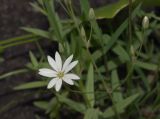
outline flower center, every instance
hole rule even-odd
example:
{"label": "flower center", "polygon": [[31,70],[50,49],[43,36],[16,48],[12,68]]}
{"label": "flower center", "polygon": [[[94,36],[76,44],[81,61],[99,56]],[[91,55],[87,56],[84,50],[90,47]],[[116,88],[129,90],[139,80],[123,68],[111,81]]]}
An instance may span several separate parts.
{"label": "flower center", "polygon": [[57,73],[57,77],[61,79],[62,78],[64,77],[64,72],[61,72],[61,71]]}

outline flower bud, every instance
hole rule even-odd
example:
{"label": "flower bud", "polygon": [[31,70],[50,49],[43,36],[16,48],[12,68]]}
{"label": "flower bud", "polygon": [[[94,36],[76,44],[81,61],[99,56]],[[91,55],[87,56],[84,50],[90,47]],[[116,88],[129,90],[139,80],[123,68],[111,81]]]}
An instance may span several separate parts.
{"label": "flower bud", "polygon": [[132,62],[135,62],[136,60],[135,50],[133,46],[131,45],[130,49]]}
{"label": "flower bud", "polygon": [[147,29],[149,26],[149,19],[146,15],[143,19],[142,23],[142,27],[145,29]]}
{"label": "flower bud", "polygon": [[59,45],[59,52],[64,52],[64,49],[62,44],[61,43],[57,44]]}
{"label": "flower bud", "polygon": [[93,8],[90,8],[89,13],[89,18],[90,20],[95,19],[95,14]]}
{"label": "flower bud", "polygon": [[83,25],[81,28],[81,34],[84,39],[86,36],[86,35]]}

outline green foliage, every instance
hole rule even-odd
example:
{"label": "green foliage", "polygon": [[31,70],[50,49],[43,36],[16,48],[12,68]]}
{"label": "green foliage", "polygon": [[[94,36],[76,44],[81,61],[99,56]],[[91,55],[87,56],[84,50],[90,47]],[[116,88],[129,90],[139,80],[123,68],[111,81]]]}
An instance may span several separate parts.
{"label": "green foliage", "polygon": [[[38,29],[39,28],[23,27],[22,29],[31,34],[29,35],[9,39],[5,41],[0,41],[0,48],[3,50],[8,47],[17,45],[25,42],[36,41],[40,39],[44,39],[54,41],[58,44],[58,50],[64,59],[73,53],[74,57],[80,62],[73,72],[79,75],[81,79],[75,83],[75,86],[71,86],[65,85],[59,93],[52,90],[47,90],[47,92],[51,92],[46,100],[41,99],[32,103],[37,107],[43,110],[45,114],[47,114],[50,119],[64,118],[61,113],[64,111],[70,119],[74,115],[82,114],[84,119],[117,119],[115,118],[122,119],[134,118],[136,113],[138,119],[144,118],[142,112],[143,108],[147,107],[151,108],[158,119],[159,115],[156,113],[160,106],[159,72],[160,62],[160,56],[158,44],[151,41],[148,36],[153,32],[160,28],[159,17],[152,13],[146,13],[141,10],[141,4],[136,0],[133,4],[133,8],[132,15],[127,18],[124,16],[123,21],[117,20],[118,22],[114,24],[107,23],[102,26],[98,24],[104,21],[97,22],[97,18],[112,18],[120,11],[129,4],[127,0],[120,0],[116,3],[98,8],[94,11],[90,6],[88,0],[81,0],[80,2],[81,14],[75,12],[73,5],[71,0],[64,1],[60,0],[39,0],[36,2],[31,4],[31,6],[45,16],[49,22],[49,26],[48,30]],[[37,74],[39,68],[49,67],[47,59],[40,45],[38,45],[39,52],[35,53],[29,52],[30,62],[26,65],[28,69],[22,70],[17,70],[0,76],[0,80],[13,75],[26,72],[31,71]],[[15,87],[15,90],[37,89],[45,90],[41,87],[46,87],[48,83],[48,79],[45,77],[43,82],[36,74],[36,81],[26,83]],[[138,20],[142,20],[145,15],[152,19],[149,28],[144,30]],[[68,15],[66,19],[62,19],[55,9],[55,4],[60,4]],[[127,30],[130,25],[130,21],[132,23],[131,27],[131,31]],[[37,119],[41,118],[40,114],[35,116]],[[104,23],[111,22],[106,20]],[[150,1],[144,1],[145,3]],[[73,118],[78,118],[77,116]]]}
{"label": "green foliage", "polygon": [[31,42],[34,42],[40,39],[40,38],[35,35],[30,34],[28,35],[24,35],[17,37],[8,39],[1,41],[0,42],[0,52],[4,51],[5,49],[11,47],[15,46],[20,45]]}
{"label": "green foliage", "polygon": [[158,0],[154,0],[154,2],[150,0],[136,0],[136,4],[143,3],[145,7],[146,6],[150,6],[151,7],[156,6],[160,6],[160,1]]}
{"label": "green foliage", "polygon": [[[119,113],[117,114],[122,113],[123,113],[125,108],[127,108],[127,106],[131,104],[132,102],[133,104],[133,102],[137,97],[138,99],[139,94],[135,94],[131,96],[126,98],[126,99],[120,101],[116,103],[115,108],[117,112],[115,113]],[[110,108],[106,109],[102,115],[102,117],[107,118],[111,117],[115,115],[114,107],[108,107]]]}
{"label": "green foliage", "polygon": [[[107,18],[109,19],[113,18],[123,9],[127,6],[128,6],[129,2],[129,0],[120,0],[115,3],[107,5],[104,6],[96,9],[95,12],[96,18],[99,19]],[[153,6],[151,7],[156,6],[160,6],[160,1],[158,0],[150,1],[152,0],[132,0],[132,1],[135,6],[140,4],[141,2],[143,6],[146,7],[151,6],[149,7]]]}
{"label": "green foliage", "polygon": [[89,103],[90,101],[90,106],[93,107],[95,102],[94,89],[94,71],[93,66],[91,63],[88,70],[87,78],[86,87],[86,92],[88,93],[86,93]]}
{"label": "green foliage", "polygon": [[30,50],[29,54],[31,61],[34,67],[37,67],[38,66],[38,62],[36,58],[32,52]]}
{"label": "green foliage", "polygon": [[22,29],[26,31],[41,37],[48,38],[49,40],[50,37],[48,36],[50,36],[48,32],[40,29],[32,28],[27,28],[29,27],[25,28],[27,27],[22,27]]}
{"label": "green foliage", "polygon": [[[111,18],[115,17],[116,14],[125,7],[128,6],[129,2],[128,0],[119,0],[119,1],[113,4],[102,7],[101,7],[98,9],[96,9],[95,14],[96,14],[96,18],[100,19],[105,18]],[[132,0],[134,1],[136,0]]]}
{"label": "green foliage", "polygon": [[14,87],[14,90],[22,90],[31,89],[44,87],[49,83],[45,81],[34,81],[36,82],[31,82],[19,85],[19,86]]}
{"label": "green foliage", "polygon": [[39,108],[45,110],[49,109],[48,108],[49,104],[47,101],[36,101],[35,103],[34,101],[34,105]]}
{"label": "green foliage", "polygon": [[86,18],[88,18],[89,14],[89,8],[90,10],[89,1],[87,0],[80,0],[81,6],[81,10],[85,17]]}
{"label": "green foliage", "polygon": [[26,69],[20,69],[18,70],[12,71],[4,74],[0,76],[0,80],[4,79],[11,76],[19,74],[28,72],[28,70]]}
{"label": "green foliage", "polygon": [[122,46],[118,45],[114,47],[113,50],[114,53],[118,55],[116,56],[119,56],[119,59],[123,62],[131,60],[130,59],[130,58],[128,54],[124,49]]}
{"label": "green foliage", "polygon": [[158,65],[144,62],[138,61],[136,61],[135,64],[137,67],[140,67],[144,69],[149,70],[157,71],[158,69]]}
{"label": "green foliage", "polygon": [[99,117],[99,110],[97,109],[89,108],[86,112],[84,118],[85,119],[98,119]]}
{"label": "green foliage", "polygon": [[62,24],[60,23],[60,19],[56,12],[55,13],[54,2],[53,0],[47,0],[45,1],[44,2],[44,3],[46,7],[47,17],[51,27],[50,30],[51,33],[55,32],[54,33],[56,38],[57,39],[61,42],[63,42],[64,35],[62,29]]}
{"label": "green foliage", "polygon": [[85,105],[82,104],[72,100],[60,95],[58,95],[58,98],[60,102],[66,104],[67,105],[72,109],[81,113],[84,113],[86,109]]}
{"label": "green foliage", "polygon": [[123,98],[121,90],[119,87],[120,87],[120,80],[118,76],[118,74],[116,70],[113,70],[111,73],[111,77],[112,89],[114,90],[113,93],[113,101],[115,102],[119,102],[123,100]]}

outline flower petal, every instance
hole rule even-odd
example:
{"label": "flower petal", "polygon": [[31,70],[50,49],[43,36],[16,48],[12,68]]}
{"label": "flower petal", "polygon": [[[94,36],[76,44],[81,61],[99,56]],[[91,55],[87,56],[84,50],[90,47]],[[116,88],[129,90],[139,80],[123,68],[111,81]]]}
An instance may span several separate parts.
{"label": "flower petal", "polygon": [[67,78],[64,77],[63,80],[65,82],[68,84],[73,85],[74,83],[71,79]]}
{"label": "flower petal", "polygon": [[71,73],[68,74],[66,74],[65,73],[64,78],[70,80],[68,79],[78,80],[81,78],[75,74]]}
{"label": "flower petal", "polygon": [[44,68],[40,69],[39,70],[39,74],[46,77],[56,77],[56,72],[50,69]]}
{"label": "flower petal", "polygon": [[54,70],[58,71],[57,65],[55,61],[51,56],[47,56],[48,61],[50,65]]}
{"label": "flower petal", "polygon": [[62,60],[60,55],[57,51],[55,54],[55,61],[57,65],[58,71],[61,71],[62,67]]}
{"label": "flower petal", "polygon": [[64,73],[68,73],[71,69],[77,65],[78,61],[75,61],[71,63],[64,69]]}
{"label": "flower petal", "polygon": [[55,88],[57,92],[59,91],[62,85],[62,80],[60,79],[58,79],[56,83]]}
{"label": "flower petal", "polygon": [[72,55],[66,59],[63,65],[62,71],[64,71],[66,67],[70,64],[73,58],[73,55]]}
{"label": "flower petal", "polygon": [[47,88],[49,89],[53,87],[56,83],[58,80],[58,78],[55,78],[51,80],[48,84]]}

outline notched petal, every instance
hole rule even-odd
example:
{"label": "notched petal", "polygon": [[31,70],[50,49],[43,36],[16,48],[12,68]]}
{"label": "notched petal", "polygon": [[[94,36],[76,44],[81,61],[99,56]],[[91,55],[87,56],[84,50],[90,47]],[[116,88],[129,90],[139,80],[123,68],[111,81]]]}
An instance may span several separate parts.
{"label": "notched petal", "polygon": [[47,56],[48,61],[51,67],[56,71],[58,71],[58,68],[56,67],[58,67],[55,61],[51,56]]}
{"label": "notched petal", "polygon": [[55,78],[51,80],[48,84],[47,88],[49,89],[53,87],[56,83],[58,80],[58,78]]}
{"label": "notched petal", "polygon": [[74,83],[71,79],[63,78],[63,81],[70,85],[74,85]]}
{"label": "notched petal", "polygon": [[66,67],[70,64],[73,58],[73,55],[72,55],[66,59],[63,65],[62,71],[64,71]]}
{"label": "notched petal", "polygon": [[60,71],[62,68],[62,60],[60,55],[57,51],[55,54],[55,61],[57,65],[58,70]]}
{"label": "notched petal", "polygon": [[66,73],[64,77],[67,79],[79,80],[80,78],[78,75],[71,73],[67,74]]}
{"label": "notched petal", "polygon": [[50,69],[44,68],[40,69],[39,70],[39,74],[46,77],[56,77],[56,72]]}
{"label": "notched petal", "polygon": [[78,61],[75,61],[71,63],[64,69],[64,73],[67,73],[71,70],[77,65]]}
{"label": "notched petal", "polygon": [[62,85],[62,80],[60,79],[58,79],[56,83],[55,88],[57,92],[59,91]]}

